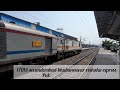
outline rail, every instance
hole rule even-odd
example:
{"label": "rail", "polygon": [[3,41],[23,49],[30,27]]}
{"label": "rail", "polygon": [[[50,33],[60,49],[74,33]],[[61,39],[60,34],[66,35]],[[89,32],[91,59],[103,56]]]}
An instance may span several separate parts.
{"label": "rail", "polygon": [[[94,53],[96,54],[94,55],[93,56],[90,60],[90,61],[87,65],[85,69],[91,64],[93,64],[95,60],[94,60],[96,55],[97,55],[99,49],[96,49],[94,50],[80,59],[76,61],[76,62],[71,65],[69,65],[71,66],[67,68],[70,68],[75,66],[73,65],[78,65],[79,63],[80,62],[84,60],[86,58]],[[61,77],[62,74],[63,76],[64,72],[60,72],[60,73],[56,75],[51,79],[57,79],[55,78]],[[81,78],[84,73],[84,70],[83,72],[80,76]]]}

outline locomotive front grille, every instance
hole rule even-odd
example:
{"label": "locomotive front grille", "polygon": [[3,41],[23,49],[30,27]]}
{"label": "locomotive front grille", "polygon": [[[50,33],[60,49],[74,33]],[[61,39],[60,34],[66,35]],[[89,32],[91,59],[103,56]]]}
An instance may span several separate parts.
{"label": "locomotive front grille", "polygon": [[2,59],[6,58],[6,32],[0,30],[0,59]]}

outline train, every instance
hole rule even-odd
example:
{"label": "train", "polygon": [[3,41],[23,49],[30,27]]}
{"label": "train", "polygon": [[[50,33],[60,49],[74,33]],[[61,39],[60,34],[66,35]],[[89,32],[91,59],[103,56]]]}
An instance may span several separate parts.
{"label": "train", "polygon": [[21,62],[24,62],[28,60],[34,60],[42,58],[44,60],[46,58],[51,58],[51,57],[56,59],[60,59],[71,55],[79,54],[81,52],[82,48],[81,42],[77,40],[67,39],[63,37],[58,37],[54,35],[40,31],[33,29],[28,28],[17,25],[14,23],[9,23],[2,21],[0,21],[0,66],[7,65],[14,63],[17,64]]}

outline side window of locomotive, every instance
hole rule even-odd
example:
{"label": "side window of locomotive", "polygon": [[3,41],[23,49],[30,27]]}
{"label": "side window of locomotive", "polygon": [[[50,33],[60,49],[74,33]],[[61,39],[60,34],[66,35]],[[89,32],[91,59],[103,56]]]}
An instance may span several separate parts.
{"label": "side window of locomotive", "polygon": [[56,42],[57,42],[58,44],[59,40],[58,38]]}
{"label": "side window of locomotive", "polygon": [[66,44],[68,44],[68,40],[66,40]]}
{"label": "side window of locomotive", "polygon": [[62,40],[60,40],[60,44],[62,44]]}
{"label": "side window of locomotive", "polygon": [[72,41],[72,46],[74,46],[74,41]]}

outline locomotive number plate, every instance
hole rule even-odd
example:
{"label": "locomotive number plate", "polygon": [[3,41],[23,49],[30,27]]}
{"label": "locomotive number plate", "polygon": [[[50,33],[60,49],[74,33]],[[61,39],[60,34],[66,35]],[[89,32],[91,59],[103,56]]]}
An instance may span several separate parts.
{"label": "locomotive number plate", "polygon": [[42,42],[40,41],[32,41],[32,46],[35,47],[41,47],[42,46]]}

